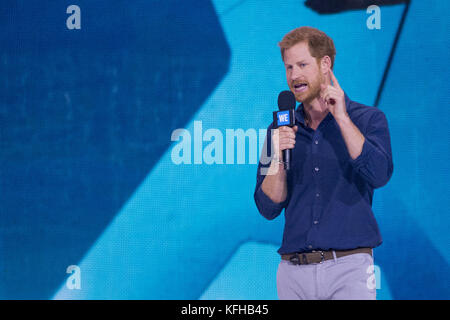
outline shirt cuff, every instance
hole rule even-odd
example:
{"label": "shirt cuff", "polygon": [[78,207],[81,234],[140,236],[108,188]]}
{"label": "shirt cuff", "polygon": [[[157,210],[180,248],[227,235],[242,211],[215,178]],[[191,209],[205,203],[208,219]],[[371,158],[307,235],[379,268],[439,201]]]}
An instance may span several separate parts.
{"label": "shirt cuff", "polygon": [[365,137],[362,150],[360,154],[357,158],[353,159],[350,156],[350,161],[351,165],[357,169],[363,166],[368,162],[369,156],[372,152],[374,148],[374,146]]}
{"label": "shirt cuff", "polygon": [[280,203],[276,203],[271,200],[264,192],[260,186],[256,192],[255,195],[255,199],[257,204],[260,209],[261,214],[267,218],[268,219],[273,219],[280,214],[280,213],[285,206],[287,200],[284,201]]}

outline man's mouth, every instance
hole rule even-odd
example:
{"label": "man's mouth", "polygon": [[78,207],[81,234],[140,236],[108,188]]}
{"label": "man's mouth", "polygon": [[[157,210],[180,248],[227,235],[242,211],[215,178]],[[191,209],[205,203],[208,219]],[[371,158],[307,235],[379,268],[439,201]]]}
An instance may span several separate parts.
{"label": "man's mouth", "polygon": [[299,93],[305,91],[307,88],[307,83],[297,83],[293,85],[295,93]]}

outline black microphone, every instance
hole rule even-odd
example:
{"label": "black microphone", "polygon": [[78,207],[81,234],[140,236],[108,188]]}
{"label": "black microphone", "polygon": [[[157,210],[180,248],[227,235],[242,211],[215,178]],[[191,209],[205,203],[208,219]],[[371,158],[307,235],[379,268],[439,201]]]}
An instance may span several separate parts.
{"label": "black microphone", "polygon": [[[295,112],[296,102],[295,95],[290,91],[281,91],[278,97],[278,103],[279,111],[273,112],[274,128],[278,128],[282,126],[286,126],[293,127],[295,124]],[[290,170],[290,164],[292,156],[292,149],[283,150],[283,154],[284,166],[285,170]]]}

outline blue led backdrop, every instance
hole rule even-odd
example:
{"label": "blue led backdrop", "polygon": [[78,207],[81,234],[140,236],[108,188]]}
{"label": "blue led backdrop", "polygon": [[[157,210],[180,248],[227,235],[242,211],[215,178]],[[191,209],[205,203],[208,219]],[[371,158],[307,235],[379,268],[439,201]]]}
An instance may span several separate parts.
{"label": "blue led backdrop", "polygon": [[[375,191],[373,207],[383,238],[383,244],[374,250],[379,279],[378,299],[450,299],[449,203],[450,182],[450,122],[446,110],[450,102],[448,77],[450,73],[448,0],[399,2],[388,6],[380,3],[381,29],[369,29],[367,21],[371,14],[360,8],[323,12],[296,0],[270,1],[245,0],[125,1],[16,1],[0,3],[0,299],[277,299],[276,278],[284,216],[268,222],[258,212],[253,200],[257,164],[251,160],[255,150],[248,148],[244,163],[226,149],[227,130],[253,130],[260,145],[259,131],[270,125],[278,93],[288,88],[277,42],[290,30],[303,25],[320,28],[334,39],[337,52],[334,72],[350,99],[380,108],[388,117],[395,171],[389,184]],[[204,152],[211,141],[201,135],[211,129],[223,135],[222,164],[209,164]],[[190,164],[173,162],[177,142],[176,128],[190,135]],[[70,29],[72,11],[67,12],[70,4],[79,7],[79,28]]]}

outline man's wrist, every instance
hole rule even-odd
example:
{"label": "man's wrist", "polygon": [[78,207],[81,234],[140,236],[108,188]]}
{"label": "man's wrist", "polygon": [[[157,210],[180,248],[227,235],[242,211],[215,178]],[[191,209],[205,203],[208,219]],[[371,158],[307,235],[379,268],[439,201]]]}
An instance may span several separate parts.
{"label": "man's wrist", "polygon": [[347,126],[351,124],[352,122],[348,114],[349,113],[345,113],[345,114],[335,117],[335,119],[339,126]]}
{"label": "man's wrist", "polygon": [[280,173],[284,171],[284,162],[278,157],[274,156],[272,159],[269,172],[271,172],[271,174],[275,174]]}
{"label": "man's wrist", "polygon": [[269,176],[282,174],[284,171],[284,163],[277,158],[273,157],[272,156],[269,167],[263,168],[260,170],[265,170],[260,174],[265,175],[269,175]]}
{"label": "man's wrist", "polygon": [[274,156],[273,158],[272,156],[272,164],[283,164],[284,166],[284,162],[277,156]]}

